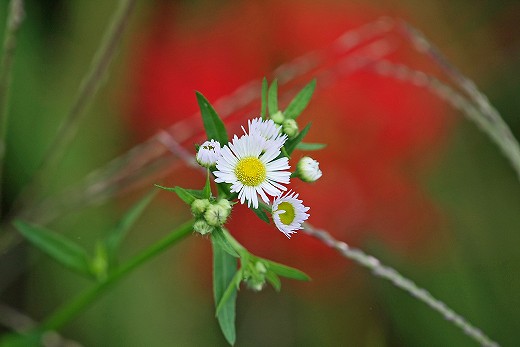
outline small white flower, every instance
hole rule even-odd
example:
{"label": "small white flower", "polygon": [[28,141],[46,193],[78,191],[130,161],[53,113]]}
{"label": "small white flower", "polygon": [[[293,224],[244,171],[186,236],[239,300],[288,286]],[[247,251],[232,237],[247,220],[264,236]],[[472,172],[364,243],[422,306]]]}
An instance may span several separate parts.
{"label": "small white flower", "polygon": [[[262,118],[255,118],[248,121],[248,133],[244,131],[247,134],[251,136],[258,136],[264,139],[268,142],[272,142],[274,146],[281,148],[287,140],[288,136],[282,133],[282,127],[278,125],[271,119],[265,120],[260,119]],[[271,144],[264,144],[264,151],[267,146],[271,146]]]}
{"label": "small white flower", "polygon": [[297,165],[296,174],[302,181],[307,182],[313,182],[317,180],[322,176],[322,172],[319,168],[319,162],[311,158],[306,156],[306,157],[301,158]]}
{"label": "small white flower", "polygon": [[264,140],[258,136],[243,135],[239,138],[235,135],[232,141],[223,147],[221,151],[221,156],[218,160],[216,166],[217,170],[213,172],[216,177],[215,182],[218,183],[226,182],[231,184],[231,192],[237,192],[239,200],[243,204],[246,199],[248,202],[248,206],[253,206],[253,208],[258,208],[258,193],[264,202],[268,203],[269,200],[266,194],[273,196],[277,196],[287,189],[283,184],[288,184],[290,181],[290,172],[282,171],[290,168],[287,157],[276,159],[280,154],[280,148],[273,142]]}
{"label": "small white flower", "polygon": [[289,239],[292,233],[296,233],[296,230],[302,229],[302,223],[310,216],[307,212],[310,208],[304,206],[301,200],[297,199],[299,194],[290,191],[284,195],[281,195],[275,198],[272,205],[272,215],[274,222],[278,229],[284,233]]}
{"label": "small white flower", "polygon": [[202,144],[199,148],[196,157],[197,162],[202,166],[206,167],[210,167],[215,165],[219,157],[220,157],[221,147],[219,142],[215,140],[208,140]]}

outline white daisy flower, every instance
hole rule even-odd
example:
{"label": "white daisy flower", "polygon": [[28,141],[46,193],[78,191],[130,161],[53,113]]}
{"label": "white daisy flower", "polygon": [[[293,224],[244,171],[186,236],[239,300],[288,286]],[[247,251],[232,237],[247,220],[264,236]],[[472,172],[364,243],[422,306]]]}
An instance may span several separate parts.
{"label": "white daisy flower", "polygon": [[297,165],[296,174],[302,181],[307,182],[313,182],[317,180],[322,176],[322,172],[319,168],[319,162],[311,158],[306,156],[306,157],[301,158]]}
{"label": "white daisy flower", "polygon": [[272,215],[274,222],[278,229],[284,233],[289,239],[292,234],[297,232],[295,231],[302,229],[302,223],[310,216],[307,212],[310,208],[304,206],[301,200],[297,199],[299,195],[294,192],[290,191],[284,195],[277,196],[274,200],[272,206]]}
{"label": "white daisy flower", "polygon": [[288,137],[282,133],[282,126],[278,125],[271,119],[265,120],[260,119],[262,118],[255,118],[248,121],[248,134],[244,129],[244,133],[253,136],[259,136],[267,141],[271,141],[280,148],[284,145]]}
{"label": "white daisy flower", "polygon": [[246,199],[248,203],[248,207],[258,208],[258,198],[257,194],[259,194],[264,202],[268,203],[269,200],[266,194],[273,196],[277,196],[287,189],[283,184],[288,184],[290,181],[290,172],[284,171],[289,169],[288,159],[284,157],[276,159],[280,154],[280,148],[273,142],[264,140],[258,136],[243,135],[239,138],[235,135],[232,141],[223,147],[221,151],[221,156],[218,160],[216,166],[217,170],[213,172],[216,177],[215,182],[220,183],[231,183],[231,192],[237,192],[239,200],[243,204]]}
{"label": "white daisy flower", "polygon": [[219,157],[220,157],[221,147],[219,142],[215,140],[208,140],[201,145],[196,155],[196,159],[198,163],[202,166],[206,167],[210,167],[215,165]]}

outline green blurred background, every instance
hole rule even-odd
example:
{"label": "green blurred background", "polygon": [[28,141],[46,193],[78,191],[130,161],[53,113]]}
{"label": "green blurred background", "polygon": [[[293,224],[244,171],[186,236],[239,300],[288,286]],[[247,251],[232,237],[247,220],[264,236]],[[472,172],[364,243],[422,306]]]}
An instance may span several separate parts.
{"label": "green blurred background", "polygon": [[[352,242],[392,266],[442,300],[504,346],[515,346],[519,342],[520,302],[520,235],[520,184],[512,169],[494,144],[460,114],[432,101],[409,111],[419,118],[432,107],[442,124],[422,124],[423,128],[440,127],[430,144],[434,149],[413,154],[393,166],[427,206],[420,223],[410,223],[393,243],[386,235],[384,212],[372,211],[367,215],[379,220],[355,224],[352,232],[330,231],[348,243]],[[289,264],[309,273],[315,279],[309,283],[284,283],[280,294],[270,288],[255,294],[244,289],[239,292],[237,318],[237,346],[471,346],[475,344],[426,306],[331,251],[312,244],[301,264],[297,255]],[[147,79],[150,66],[163,70],[164,59],[145,55],[152,46],[160,57],[162,45],[179,46],[187,61],[214,61],[212,54],[197,51],[197,44],[215,45],[215,55],[229,47],[204,39],[210,28],[229,27],[235,38],[264,36],[241,27],[251,7],[260,13],[277,12],[277,2],[235,1],[214,2],[201,0],[181,2],[141,1],[136,8],[110,74],[81,126],[81,130],[52,179],[43,188],[46,196],[64,190],[163,127],[180,119],[176,114],[168,118],[169,106],[147,118],[147,102],[155,102],[153,89],[143,91],[139,83],[155,84]],[[26,18],[19,36],[12,87],[3,203],[4,214],[32,175],[61,120],[67,112],[116,5],[116,1],[26,1]],[[214,316],[211,288],[210,244],[206,239],[193,236],[141,268],[62,330],[63,336],[88,346],[226,346]],[[350,25],[367,22],[383,15],[403,17],[424,32],[464,74],[472,78],[500,112],[516,136],[520,136],[520,83],[517,77],[520,73],[520,3],[513,1],[400,1],[322,2],[321,25],[327,24],[327,13],[349,11]],[[1,301],[39,320],[88,284],[28,246],[0,258],[4,264],[32,264],[20,276],[10,276],[12,268],[0,267]],[[117,198],[59,217],[48,225],[92,249],[96,240],[117,221],[128,206],[150,188],[142,187]],[[188,210],[171,195],[161,193],[132,231],[123,248],[123,258],[136,253],[188,217]],[[276,50],[265,62],[246,61],[234,66],[230,81],[267,76],[280,64],[304,52],[305,45],[289,44],[307,37],[286,37],[283,43],[277,42],[278,30],[271,29],[269,41],[258,42],[258,56]],[[212,101],[239,86],[225,80],[230,71],[208,63],[206,75],[194,73],[197,86],[188,85],[190,66],[171,91],[186,89],[191,96],[194,87],[205,92],[205,81],[215,87],[208,92]],[[158,32],[162,32],[172,7],[171,28],[176,33],[151,46],[146,41],[152,36],[147,34],[161,22]],[[383,210],[393,202],[392,191],[384,193],[374,187],[370,208]],[[328,205],[310,209],[326,219],[330,209],[337,208],[341,196],[322,200],[314,199]],[[311,1],[292,1],[283,9],[287,13],[317,6]],[[404,212],[391,229],[416,218],[416,211]],[[309,13],[309,32],[324,30]],[[157,180],[173,185],[180,183],[174,173]],[[349,198],[357,202],[368,197],[351,189]],[[297,244],[285,242],[277,245],[298,254]],[[323,166],[325,187],[328,174],[333,179],[334,166]],[[6,3],[0,6],[0,27],[5,27]],[[179,112],[195,112],[195,97],[183,108]],[[347,139],[347,147],[361,148],[353,135]],[[169,82],[156,81],[159,86],[174,83],[177,70],[172,70]],[[326,151],[343,151],[340,143],[332,143]],[[266,28],[281,28],[266,20],[258,19]],[[310,118],[316,123],[327,122],[327,117]],[[140,93],[149,93],[137,107]],[[313,140],[327,142],[316,133]],[[203,181],[196,178],[187,179],[189,183]],[[289,28],[293,18],[285,16]],[[223,40],[228,46],[241,44]],[[404,93],[413,98],[415,90]],[[390,194],[387,200],[377,194]],[[410,60],[422,64],[420,57]]]}

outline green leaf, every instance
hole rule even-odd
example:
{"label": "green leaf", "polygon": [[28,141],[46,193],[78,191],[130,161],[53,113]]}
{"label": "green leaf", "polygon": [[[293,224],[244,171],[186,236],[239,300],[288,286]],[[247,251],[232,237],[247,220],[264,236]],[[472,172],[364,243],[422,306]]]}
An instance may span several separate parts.
{"label": "green leaf", "polygon": [[168,191],[172,192],[176,192],[175,189],[175,187],[167,187],[156,184],[154,184],[155,187]]}
{"label": "green leaf", "polygon": [[269,272],[269,270],[266,274],[266,278],[268,282],[272,285],[274,289],[278,292],[281,290],[281,282],[278,276],[273,272]]}
{"label": "green leaf", "polygon": [[171,188],[166,187],[155,184],[156,187],[163,189],[168,191],[175,192],[181,200],[183,200],[186,204],[191,205],[195,199],[199,198],[194,193],[199,191],[194,190],[190,190],[179,187],[178,186]]}
{"label": "green leaf", "polygon": [[287,107],[284,112],[285,117],[290,119],[294,119],[298,117],[303,111],[307,106],[311,99],[316,86],[316,80],[313,80],[303,88],[295,97],[290,103]]}
{"label": "green leaf", "polygon": [[0,338],[0,347],[40,347],[42,344],[42,332],[38,331],[34,331],[36,332],[32,332],[24,334],[13,333],[5,335]]}
{"label": "green leaf", "polygon": [[225,291],[221,299],[216,308],[216,313],[218,317],[218,315],[224,306],[232,296],[234,293],[236,296],[236,293],[242,280],[243,275],[241,270],[238,270],[235,274]]}
{"label": "green leaf", "polygon": [[211,233],[212,241],[216,243],[226,252],[234,257],[238,258],[240,256],[239,255],[236,251],[231,245],[225,237],[221,228],[215,228],[215,230]]}
{"label": "green leaf", "polygon": [[[237,271],[237,260],[222,249],[218,243],[213,242],[213,284],[215,305],[217,306],[223,297],[226,290],[232,281]],[[235,320],[236,294],[236,288],[222,306],[217,315],[217,318],[221,329],[226,339],[230,345],[234,345],[236,338]]]}
{"label": "green leaf", "polygon": [[230,191],[231,184],[222,182],[223,183],[218,183],[216,184],[217,188],[217,192],[219,197],[222,198],[228,198],[232,195]]}
{"label": "green leaf", "polygon": [[29,224],[23,221],[17,220],[14,225],[24,237],[36,247],[61,264],[70,269],[91,278],[90,263],[88,254],[82,247],[61,235],[36,225]]}
{"label": "green leaf", "polygon": [[203,196],[205,199],[209,199],[211,196],[211,187],[210,176],[210,172],[211,171],[207,170],[207,177],[205,185],[202,191]]}
{"label": "green leaf", "polygon": [[306,151],[311,151],[320,150],[326,147],[327,146],[326,144],[316,143],[309,143],[299,142],[301,143],[297,144],[296,149]]}
{"label": "green leaf", "polygon": [[264,77],[262,81],[261,100],[261,115],[262,119],[266,119],[267,106],[267,102],[268,84],[267,79]]}
{"label": "green leaf", "polygon": [[311,123],[310,123],[293,139],[289,140],[285,143],[284,147],[288,155],[291,155],[294,150],[295,150],[297,146],[303,139],[306,135],[310,129],[311,125]]}
{"label": "green leaf", "polygon": [[106,250],[110,265],[111,263],[112,265],[116,258],[120,245],[132,227],[145,209],[150,203],[156,195],[157,191],[153,190],[142,198],[132,206],[129,209],[123,216],[115,227],[110,231],[105,240]]}
{"label": "green leaf", "polygon": [[228,138],[226,130],[224,124],[214,109],[205,97],[200,93],[196,91],[196,95],[204,125],[208,139],[213,139],[219,141],[221,145],[228,144]]}
{"label": "green leaf", "polygon": [[268,106],[269,114],[272,115],[278,112],[278,83],[277,79],[275,79],[269,88],[268,93]]}
{"label": "green leaf", "polygon": [[262,207],[258,207],[260,208],[251,208],[252,211],[262,220],[269,224],[270,222],[268,215],[266,213]]}
{"label": "green leaf", "polygon": [[268,271],[271,271],[280,276],[292,279],[304,281],[309,281],[310,277],[303,272],[297,269],[281,264],[269,260],[265,260],[268,264]]}
{"label": "green leaf", "polygon": [[188,193],[194,197],[194,198],[199,199],[205,199],[205,194],[203,190],[188,189],[184,189],[184,191]]}

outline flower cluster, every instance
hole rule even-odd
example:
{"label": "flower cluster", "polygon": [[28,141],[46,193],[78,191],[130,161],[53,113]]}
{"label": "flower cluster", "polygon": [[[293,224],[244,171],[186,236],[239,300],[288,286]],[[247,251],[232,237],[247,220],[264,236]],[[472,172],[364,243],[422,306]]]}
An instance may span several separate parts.
{"label": "flower cluster", "polygon": [[221,147],[219,142],[212,140],[207,141],[200,146],[196,156],[200,165],[208,168],[212,168],[216,183],[225,183],[230,184],[230,193],[236,193],[239,202],[255,209],[259,209],[259,198],[266,204],[270,204],[270,197],[274,198],[270,208],[274,223],[288,238],[298,230],[302,228],[302,224],[309,216],[307,212],[310,208],[304,206],[302,200],[298,200],[298,194],[291,192],[284,194],[290,181],[291,176],[298,177],[307,182],[315,181],[322,176],[318,162],[308,157],[304,157],[298,164],[296,172],[291,173],[288,157],[282,154],[282,149],[288,139],[294,136],[295,130],[284,132],[285,128],[270,119],[255,118],[248,121],[248,129],[243,129],[244,134],[239,137],[236,134],[230,142]]}

